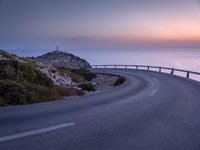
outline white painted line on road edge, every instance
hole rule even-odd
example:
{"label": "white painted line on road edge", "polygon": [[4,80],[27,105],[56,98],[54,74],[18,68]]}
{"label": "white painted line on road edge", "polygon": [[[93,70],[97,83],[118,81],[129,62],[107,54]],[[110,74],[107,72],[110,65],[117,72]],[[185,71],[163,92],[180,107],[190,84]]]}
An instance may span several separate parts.
{"label": "white painted line on road edge", "polygon": [[155,78],[153,78],[154,82],[155,82],[159,81]]}
{"label": "white painted line on road edge", "polygon": [[2,137],[0,137],[0,142],[2,142],[6,141],[20,138],[29,136],[37,134],[45,133],[50,131],[57,130],[62,128],[69,127],[75,125],[75,123],[73,122],[68,122],[70,123],[66,123],[62,124],[49,127],[40,129],[38,130],[30,131],[22,133],[20,133],[8,136]]}
{"label": "white painted line on road edge", "polygon": [[153,96],[158,90],[156,89],[151,93],[150,92],[149,96]]}

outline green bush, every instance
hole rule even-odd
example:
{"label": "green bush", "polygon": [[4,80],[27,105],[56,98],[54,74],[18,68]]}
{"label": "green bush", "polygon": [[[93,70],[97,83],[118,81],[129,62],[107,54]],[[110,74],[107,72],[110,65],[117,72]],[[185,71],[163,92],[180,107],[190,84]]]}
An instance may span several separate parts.
{"label": "green bush", "polygon": [[61,99],[65,96],[78,95],[84,95],[85,93],[83,91],[76,89],[61,87],[58,86],[52,87],[51,88],[26,82],[17,83],[17,82],[9,80],[0,80],[0,106],[10,105],[27,104],[35,103],[53,100],[57,99]]}
{"label": "green bush", "polygon": [[126,78],[121,76],[119,77],[118,78],[113,85],[116,86],[118,86],[122,84],[126,81]]}
{"label": "green bush", "polygon": [[94,78],[96,78],[96,74],[91,72],[92,71],[85,69],[87,68],[82,68],[80,69],[73,69],[72,71],[77,74],[83,77],[84,77],[85,80],[90,81]]}
{"label": "green bush", "polygon": [[67,88],[56,86],[53,85],[53,81],[50,79],[44,74],[38,70],[34,64],[30,63],[22,62],[15,60],[4,60],[0,61],[0,106],[10,105],[27,104],[35,103],[59,99],[63,98],[64,96],[77,95],[84,95],[84,92],[80,90]]}
{"label": "green bush", "polygon": [[85,93],[81,90],[73,88],[68,88],[57,86],[55,87],[53,87],[52,90],[57,92],[59,95],[66,96],[71,96],[74,95],[72,96],[80,95],[84,95]]}
{"label": "green bush", "polygon": [[7,80],[7,79],[16,81],[20,82],[27,81],[31,83],[37,84],[45,86],[52,87],[53,85],[53,81],[50,79],[44,74],[37,69],[34,65],[22,62],[21,62],[14,60],[4,60],[0,61],[0,79],[2,79]]}
{"label": "green bush", "polygon": [[90,81],[94,78],[96,78],[96,74],[94,73],[93,73],[85,68],[77,69],[73,69],[67,68],[57,67],[57,69],[62,76],[63,73],[63,75],[65,74],[71,77],[74,82],[78,83],[82,82],[86,80],[86,81]]}
{"label": "green bush", "polygon": [[68,68],[57,67],[57,71],[62,75],[66,74],[67,75],[70,77],[71,77],[72,81],[73,81],[77,83],[83,82],[84,80],[84,78],[70,69],[69,68],[67,69]]}
{"label": "green bush", "polygon": [[0,49],[0,54],[1,56],[6,58],[9,59],[13,59],[14,60],[15,59],[15,55],[13,54],[9,54],[8,52],[1,50]]}
{"label": "green bush", "polygon": [[92,84],[88,83],[82,83],[84,84],[80,84],[78,87],[85,91],[95,91],[95,89]]}
{"label": "green bush", "polygon": [[6,104],[5,105],[5,101],[1,96],[0,99],[0,106],[5,106]]}

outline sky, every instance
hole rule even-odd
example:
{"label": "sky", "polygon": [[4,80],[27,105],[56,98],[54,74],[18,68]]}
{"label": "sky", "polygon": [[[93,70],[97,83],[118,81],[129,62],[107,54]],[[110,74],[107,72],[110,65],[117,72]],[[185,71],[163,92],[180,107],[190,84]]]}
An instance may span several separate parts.
{"label": "sky", "polygon": [[105,49],[130,49],[140,47],[169,47],[200,48],[200,0],[0,0],[0,49],[48,49],[55,48],[57,44],[58,46],[64,49],[92,49],[96,50]]}

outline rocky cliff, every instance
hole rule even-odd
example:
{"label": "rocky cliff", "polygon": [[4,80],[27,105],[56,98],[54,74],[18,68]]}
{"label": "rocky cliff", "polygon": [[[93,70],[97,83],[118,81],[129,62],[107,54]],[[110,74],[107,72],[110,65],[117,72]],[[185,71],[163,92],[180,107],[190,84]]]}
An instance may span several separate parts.
{"label": "rocky cliff", "polygon": [[90,65],[87,61],[83,59],[73,55],[65,52],[64,51],[60,51],[56,50],[58,51],[53,51],[45,54],[41,56],[36,57],[35,60],[41,62],[45,64],[55,66],[53,67],[69,68],[74,69],[85,68],[89,68],[90,66]]}

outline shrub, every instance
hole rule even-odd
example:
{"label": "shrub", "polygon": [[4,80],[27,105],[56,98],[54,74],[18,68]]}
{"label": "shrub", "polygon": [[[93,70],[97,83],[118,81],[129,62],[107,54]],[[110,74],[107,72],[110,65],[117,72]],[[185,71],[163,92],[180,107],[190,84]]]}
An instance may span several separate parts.
{"label": "shrub", "polygon": [[82,83],[84,84],[79,84],[81,85],[77,86],[83,90],[88,91],[95,91],[95,89],[92,84],[88,83]]}
{"label": "shrub", "polygon": [[55,87],[53,87],[52,90],[57,92],[59,95],[66,96],[71,96],[82,95],[86,94],[81,90],[73,88],[69,88],[57,86]]}
{"label": "shrub", "polygon": [[122,84],[126,81],[126,78],[121,76],[119,77],[118,78],[114,83],[113,85],[116,86],[118,86]]}
{"label": "shrub", "polygon": [[94,78],[96,78],[96,74],[91,72],[91,71],[85,68],[80,68],[82,69],[73,69],[72,71],[77,74],[84,77],[85,80],[90,81]]}
{"label": "shrub", "polygon": [[21,62],[14,60],[4,60],[0,61],[0,79],[6,79],[18,81],[20,82],[27,81],[32,83],[41,85],[51,87],[53,86],[53,81],[50,79],[44,74],[38,70],[37,69],[35,66],[30,64]]}
{"label": "shrub", "polygon": [[60,99],[61,99],[65,96],[69,96],[74,95],[72,96],[79,95],[84,95],[84,92],[78,89],[74,89],[56,86],[57,87],[51,87],[51,88],[35,84],[30,83],[26,81],[26,82],[17,83],[17,82],[9,80],[0,80],[0,106],[10,105],[27,104],[35,103],[53,100]]}
{"label": "shrub", "polygon": [[85,93],[85,92],[81,90],[75,88],[72,88],[68,89],[70,93],[70,95],[76,96],[77,95],[81,96],[86,94]]}
{"label": "shrub", "polygon": [[5,101],[1,96],[0,99],[0,106],[5,106],[6,104],[5,105]]}
{"label": "shrub", "polygon": [[57,67],[57,71],[62,75],[66,75],[71,77],[72,81],[76,82],[77,83],[83,82],[84,80],[84,78],[70,69],[68,68],[69,69],[61,67]]}
{"label": "shrub", "polygon": [[93,73],[85,68],[78,69],[74,69],[59,67],[57,67],[57,69],[60,73],[62,75],[66,74],[72,78],[72,82],[73,81],[77,83],[78,83],[82,82],[86,80],[86,81],[90,81],[94,78],[96,78],[96,74],[94,73]]}
{"label": "shrub", "polygon": [[0,49],[0,54],[1,56],[6,58],[9,59],[13,59],[14,60],[16,55],[12,54],[9,54],[8,52],[1,50]]}

